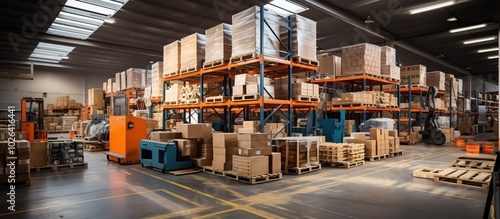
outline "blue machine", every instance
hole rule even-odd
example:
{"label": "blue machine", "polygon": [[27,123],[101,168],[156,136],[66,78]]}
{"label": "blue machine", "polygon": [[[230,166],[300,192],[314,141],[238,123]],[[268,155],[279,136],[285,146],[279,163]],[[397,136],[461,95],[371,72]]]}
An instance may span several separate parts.
{"label": "blue machine", "polygon": [[318,128],[323,130],[323,135],[324,135],[327,142],[341,143],[343,142],[344,132],[345,112],[346,111],[343,110],[339,111],[340,117],[339,119],[318,119]]}
{"label": "blue machine", "polygon": [[181,157],[179,152],[178,147],[176,142],[162,142],[147,140],[140,140],[140,160],[141,166],[150,166],[154,168],[161,169],[163,173],[170,171],[182,169],[187,169],[192,167],[192,160],[188,157]]}

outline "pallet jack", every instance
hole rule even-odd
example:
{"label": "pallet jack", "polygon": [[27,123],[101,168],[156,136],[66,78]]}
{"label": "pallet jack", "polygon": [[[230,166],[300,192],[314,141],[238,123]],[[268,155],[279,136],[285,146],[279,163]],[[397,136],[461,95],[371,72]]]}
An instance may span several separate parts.
{"label": "pallet jack", "polygon": [[425,143],[430,144],[439,145],[439,146],[444,144],[446,140],[446,137],[439,128],[437,121],[438,116],[435,112],[435,103],[434,99],[438,93],[438,89],[434,86],[430,86],[427,93],[426,98],[426,103],[425,101],[426,107],[430,110],[424,124],[424,130],[419,132],[422,136],[422,139]]}

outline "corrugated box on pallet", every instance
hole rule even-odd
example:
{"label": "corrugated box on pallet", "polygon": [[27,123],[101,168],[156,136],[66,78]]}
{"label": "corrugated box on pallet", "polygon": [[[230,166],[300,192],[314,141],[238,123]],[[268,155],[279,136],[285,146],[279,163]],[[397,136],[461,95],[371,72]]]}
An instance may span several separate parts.
{"label": "corrugated box on pallet", "polygon": [[72,128],[73,123],[78,121],[80,119],[76,116],[65,116],[60,118],[62,118],[62,130],[65,131],[70,131]]}
{"label": "corrugated box on pallet", "polygon": [[440,90],[445,90],[445,73],[440,71],[435,71],[431,72],[427,72],[426,77],[426,85],[429,86],[434,86]]}
{"label": "corrugated box on pallet", "polygon": [[[260,85],[256,84],[249,84],[247,85],[242,85],[238,86],[237,90],[241,89],[242,86],[244,86],[245,95],[246,94],[255,94],[260,95]],[[269,85],[265,85],[264,96],[265,99],[271,99],[271,97],[275,98],[274,86]],[[235,93],[234,93],[234,95],[239,95]],[[236,87],[235,85],[234,87]]]}
{"label": "corrugated box on pallet", "polygon": [[195,138],[212,138],[212,125],[209,123],[189,124],[185,124],[179,121],[176,125],[176,130],[182,132],[182,137],[190,139]]}
{"label": "corrugated box on pallet", "polygon": [[258,75],[252,74],[238,74],[234,76],[234,85],[240,85],[257,84],[258,82]]}
{"label": "corrugated box on pallet", "polygon": [[[114,82],[116,82],[115,87],[114,85],[114,89],[119,91],[122,90],[122,73],[124,72],[120,72],[115,74],[115,78]],[[124,87],[123,89],[125,89]]]}
{"label": "corrugated box on pallet", "polygon": [[177,142],[177,144],[178,148],[181,153],[181,156],[189,156],[193,158],[194,157],[198,157],[199,151],[201,150],[198,150],[198,144],[196,139],[172,139]]}
{"label": "corrugated box on pallet", "polygon": [[143,75],[146,74],[146,69],[130,68],[126,71],[126,89],[137,88],[143,88],[143,83],[142,78],[143,80]]}
{"label": "corrugated box on pallet", "polygon": [[[233,29],[232,44],[233,44],[231,57],[234,58],[249,55],[251,56],[260,53],[260,7],[255,6],[233,15],[232,18]],[[272,32],[279,34],[280,26],[280,17],[269,11],[265,11],[264,16],[269,27],[266,25],[264,29],[263,55],[273,57],[280,57],[279,49],[280,45],[279,41]]]}
{"label": "corrugated box on pallet", "polygon": [[401,81],[401,85],[408,85],[409,83],[409,79],[411,76],[412,85],[426,85],[426,66],[422,65],[412,65],[410,66],[402,66],[400,67]]}
{"label": "corrugated box on pallet", "polygon": [[309,96],[308,93],[309,88],[309,84],[307,83],[293,83],[292,86],[292,92],[294,97],[297,96]]}
{"label": "corrugated box on pallet", "polygon": [[142,86],[140,87],[145,88],[148,86],[151,86],[152,84],[152,71],[147,69],[146,69],[144,74],[142,76]]}
{"label": "corrugated box on pallet", "polygon": [[377,155],[377,141],[375,140],[365,140],[365,156],[373,156]]}
{"label": "corrugated box on pallet", "polygon": [[[458,84],[457,89],[458,87],[457,91],[458,89],[458,94],[463,94],[463,79],[458,79],[458,78],[456,79]],[[492,101],[497,101],[496,99]]]}
{"label": "corrugated box on pallet", "polygon": [[223,23],[208,29],[205,31],[206,39],[205,59],[205,63],[210,63],[216,61],[227,61],[231,58],[232,38],[232,25]]}
{"label": "corrugated box on pallet", "polygon": [[185,37],[181,39],[181,56],[180,71],[191,71],[201,69],[202,61],[205,57],[205,49],[206,37],[202,34],[196,33]]}
{"label": "corrugated box on pallet", "polygon": [[269,173],[277,173],[281,172],[281,153],[274,152],[273,151],[269,157]]}
{"label": "corrugated box on pallet", "polygon": [[112,86],[112,92],[115,93],[120,91],[119,86],[117,82],[113,82],[111,88]]}
{"label": "corrugated box on pallet", "polygon": [[181,42],[177,40],[163,47],[163,73],[164,73],[163,77],[165,77],[179,73],[180,70]]}
{"label": "corrugated box on pallet", "polygon": [[128,82],[127,79],[127,73],[128,72],[124,71],[120,73],[120,90],[126,90],[128,85],[127,82]]}
{"label": "corrugated box on pallet", "polygon": [[269,158],[266,156],[256,156],[248,157],[236,155],[234,155],[233,158],[233,172],[241,176],[255,176],[264,175],[269,173]]}
{"label": "corrugated box on pallet", "polygon": [[336,56],[332,55],[324,55],[322,56],[317,56],[317,60],[319,61],[318,71],[317,71],[319,75],[341,76],[341,57]]}
{"label": "corrugated box on pallet", "polygon": [[177,101],[178,103],[181,94],[182,92],[182,86],[181,84],[173,83],[175,84],[171,84],[169,88],[166,90],[165,101],[165,102],[170,101]]}
{"label": "corrugated box on pallet", "polygon": [[343,47],[342,52],[342,75],[352,75],[365,73],[377,75],[380,75],[381,64],[380,61],[380,47],[376,45],[364,43],[351,46]]}
{"label": "corrugated box on pallet", "polygon": [[238,151],[238,155],[243,156],[254,156],[265,155],[263,156],[271,155],[272,151],[272,147],[268,146],[263,146],[265,147],[253,148],[239,148]]}
{"label": "corrugated box on pallet", "polygon": [[[299,15],[293,14],[295,15],[291,15],[292,29],[292,45],[293,51],[292,58],[297,58],[299,57],[305,61],[317,61],[316,54],[317,47],[316,44],[316,22],[312,20]],[[282,26],[280,32],[280,37],[283,42],[288,42],[288,28]],[[286,48],[280,44],[282,51],[286,51],[287,46]]]}
{"label": "corrugated box on pallet", "polygon": [[30,164],[32,167],[41,166],[45,166],[48,164],[47,143],[48,142],[31,142],[30,145],[30,152],[29,154]]}
{"label": "corrugated box on pallet", "polygon": [[88,89],[88,104],[86,104],[90,106],[94,106],[103,107],[104,105],[104,90],[103,90],[99,88],[90,88],[92,89]]}
{"label": "corrugated box on pallet", "polygon": [[182,133],[180,132],[162,131],[156,131],[150,133],[150,140],[162,142],[166,142],[169,140],[182,138]]}
{"label": "corrugated box on pallet", "polygon": [[395,66],[396,64],[396,50],[393,48],[389,46],[382,46],[381,49],[381,57],[380,55],[381,60],[381,64],[382,66],[387,65]]}
{"label": "corrugated box on pallet", "polygon": [[399,80],[401,79],[400,72],[400,67],[393,65],[382,65],[381,70],[381,75],[383,76],[387,76],[393,79]]}
{"label": "corrugated box on pallet", "polygon": [[151,97],[162,97],[163,95],[163,62],[157,62],[152,65],[151,84]]}

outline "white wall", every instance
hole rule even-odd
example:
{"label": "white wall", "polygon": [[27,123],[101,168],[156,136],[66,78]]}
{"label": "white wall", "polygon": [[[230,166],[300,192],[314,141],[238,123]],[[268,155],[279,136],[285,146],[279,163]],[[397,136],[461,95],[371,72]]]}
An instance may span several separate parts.
{"label": "white wall", "polygon": [[102,83],[109,78],[115,76],[112,74],[80,74],[73,71],[69,72],[62,72],[62,70],[52,71],[46,70],[36,71],[35,69],[34,80],[8,79],[0,79],[0,109],[6,109],[8,105],[13,105],[20,109],[20,101],[22,97],[43,97],[43,92],[47,92],[47,96],[44,100],[45,105],[51,103],[55,103],[56,97],[64,95],[68,95],[76,101],[85,105],[87,101],[87,89],[92,88],[102,88]]}

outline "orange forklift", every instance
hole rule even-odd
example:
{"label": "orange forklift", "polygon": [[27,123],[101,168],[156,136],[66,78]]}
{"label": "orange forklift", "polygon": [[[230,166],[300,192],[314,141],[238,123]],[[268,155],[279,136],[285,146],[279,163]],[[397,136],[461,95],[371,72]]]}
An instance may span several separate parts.
{"label": "orange forklift", "polygon": [[[21,100],[21,131],[26,133],[26,140],[31,141],[48,141],[48,137],[47,132],[44,128],[44,102],[43,98],[39,98],[23,97]],[[37,107],[38,111],[34,111],[35,107]]]}

